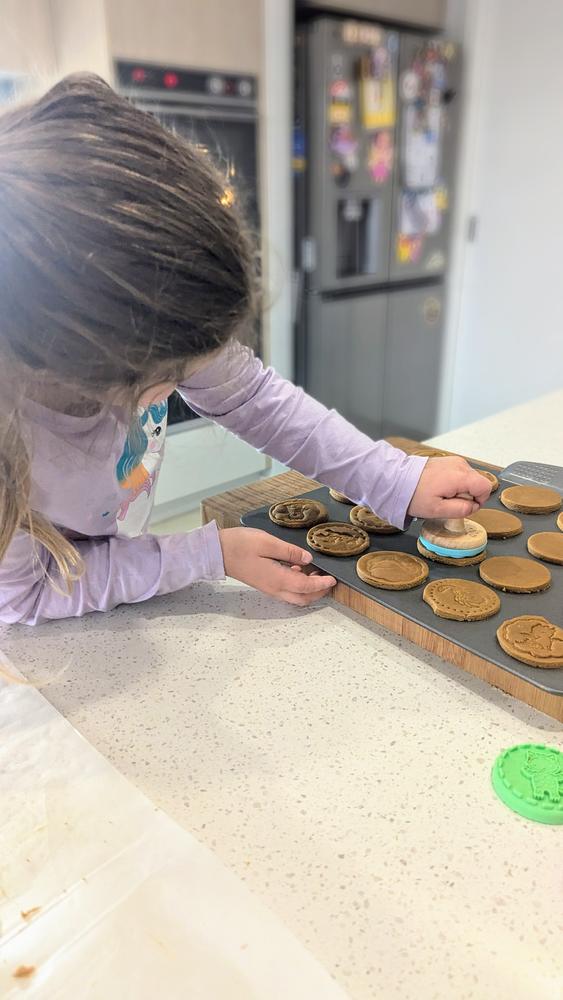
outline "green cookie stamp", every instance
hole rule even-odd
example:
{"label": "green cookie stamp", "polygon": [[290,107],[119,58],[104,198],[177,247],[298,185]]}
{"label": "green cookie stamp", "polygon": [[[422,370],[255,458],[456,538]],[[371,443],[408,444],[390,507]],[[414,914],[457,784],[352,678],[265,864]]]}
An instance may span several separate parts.
{"label": "green cookie stamp", "polygon": [[502,753],[496,760],[492,770],[492,782],[494,790],[502,801],[514,811],[529,819],[549,824],[563,824],[563,753],[555,748],[539,744],[522,744],[510,748]]}

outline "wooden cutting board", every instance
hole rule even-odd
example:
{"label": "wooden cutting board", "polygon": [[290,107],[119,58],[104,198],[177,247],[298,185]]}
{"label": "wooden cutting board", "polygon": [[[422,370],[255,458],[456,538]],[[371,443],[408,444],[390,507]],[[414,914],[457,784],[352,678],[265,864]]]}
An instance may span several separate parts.
{"label": "wooden cutting board", "polygon": [[[425,649],[563,723],[563,698],[542,690],[449,640],[404,617],[398,613],[379,604],[376,598],[368,597],[339,582],[332,593],[334,600]],[[251,510],[293,496],[298,496],[318,488],[320,484],[295,472],[289,472],[282,475],[263,480],[204,500],[202,504],[202,516],[203,524],[215,519],[220,527],[234,527],[239,525],[241,516]],[[389,438],[389,442],[408,453],[421,450],[420,443],[405,438]],[[474,463],[498,472],[498,467],[469,457]]]}

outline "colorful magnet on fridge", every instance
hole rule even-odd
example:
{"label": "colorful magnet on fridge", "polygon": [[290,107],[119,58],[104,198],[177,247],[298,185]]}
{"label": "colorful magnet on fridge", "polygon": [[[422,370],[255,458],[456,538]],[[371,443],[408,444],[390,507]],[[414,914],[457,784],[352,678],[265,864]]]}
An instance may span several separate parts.
{"label": "colorful magnet on fridge", "polygon": [[398,263],[416,263],[420,257],[422,249],[423,241],[421,237],[417,236],[407,236],[403,234],[399,234],[396,243],[396,255]]}
{"label": "colorful magnet on fridge", "polygon": [[358,169],[359,163],[359,142],[351,128],[347,125],[341,125],[331,129],[329,144],[330,149],[333,154],[349,173],[353,173]]}
{"label": "colorful magnet on fridge", "polygon": [[376,133],[368,142],[368,170],[372,178],[376,184],[384,184],[388,179],[392,171],[394,151],[392,135],[390,131],[384,130]]}
{"label": "colorful magnet on fridge", "polygon": [[401,77],[400,84],[400,93],[403,101],[408,103],[416,99],[419,95],[420,83],[420,79],[417,73],[412,70],[404,72]]}
{"label": "colorful magnet on fridge", "polygon": [[450,41],[444,43],[442,49],[444,58],[448,61],[452,61],[455,56],[456,52],[456,47],[454,43]]}
{"label": "colorful magnet on fridge", "polygon": [[449,205],[449,195],[448,190],[445,185],[441,184],[435,190],[434,195],[435,205],[438,212],[443,213],[447,212]]}

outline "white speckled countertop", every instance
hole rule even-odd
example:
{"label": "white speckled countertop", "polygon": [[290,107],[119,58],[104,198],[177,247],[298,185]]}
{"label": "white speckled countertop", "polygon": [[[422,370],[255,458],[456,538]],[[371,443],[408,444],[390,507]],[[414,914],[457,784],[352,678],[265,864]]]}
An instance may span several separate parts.
{"label": "white speckled countertop", "polygon": [[[287,925],[356,1000],[563,1000],[563,828],[530,823],[513,814],[494,797],[488,776],[496,755],[509,745],[522,741],[549,742],[563,749],[563,733],[557,723],[332,603],[302,612],[277,604],[239,585],[198,585],[189,591],[134,607],[30,630],[12,629],[2,635],[2,648],[29,677],[54,676],[67,664],[66,674],[44,689],[45,696],[123,773],[219,856]],[[563,396],[563,392],[434,440],[440,445],[501,464],[520,458],[558,461]]]}

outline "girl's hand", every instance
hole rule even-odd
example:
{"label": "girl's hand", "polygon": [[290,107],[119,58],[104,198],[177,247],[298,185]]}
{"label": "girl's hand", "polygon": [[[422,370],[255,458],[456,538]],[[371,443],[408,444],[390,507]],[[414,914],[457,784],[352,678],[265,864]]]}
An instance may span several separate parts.
{"label": "girl's hand", "polygon": [[219,534],[226,574],[266,594],[295,605],[306,606],[326,595],[335,585],[336,581],[333,577],[319,575],[315,572],[307,574],[302,571],[313,560],[311,553],[257,529],[238,527],[220,530]]}
{"label": "girl's hand", "polygon": [[[417,517],[445,519],[468,517],[482,506],[489,497],[491,490],[491,482],[472,468],[464,459],[457,457],[435,457],[428,459],[408,509],[408,514]],[[475,502],[460,498],[459,494],[467,493],[475,498]]]}

